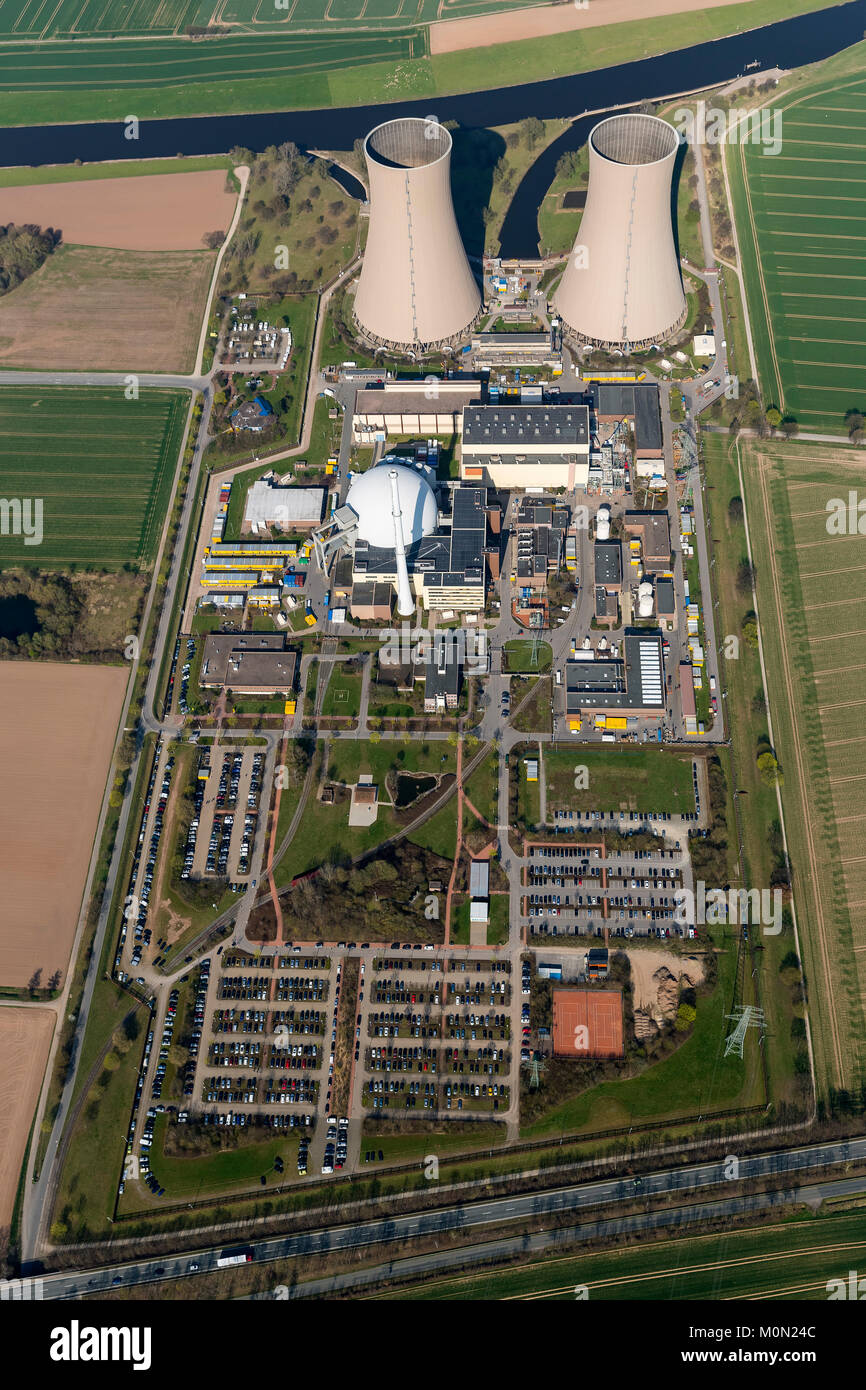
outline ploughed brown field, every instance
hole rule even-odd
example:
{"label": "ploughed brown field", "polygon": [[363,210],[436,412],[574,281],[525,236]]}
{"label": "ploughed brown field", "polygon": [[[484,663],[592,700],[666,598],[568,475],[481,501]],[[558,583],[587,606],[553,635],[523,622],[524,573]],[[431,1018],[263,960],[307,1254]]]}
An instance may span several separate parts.
{"label": "ploughed brown field", "polygon": [[61,230],[64,243],[145,251],[175,251],[201,248],[204,234],[217,230],[227,232],[236,204],[236,194],[225,190],[225,171],[217,170],[40,184],[2,189],[2,222],[29,223]]}
{"label": "ploughed brown field", "polygon": [[430,51],[433,56],[495,44],[513,42],[590,28],[714,8],[740,2],[736,0],[681,0],[593,0],[583,8],[570,4],[546,5],[476,17],[445,19],[430,24]]}
{"label": "ploughed brown field", "polygon": [[0,1229],[10,1226],[21,1166],[40,1090],[54,1027],[55,1015],[50,1009],[3,1006],[0,1010]]}
{"label": "ploughed brown field", "polygon": [[3,890],[0,894],[0,985],[24,987],[38,969],[43,987],[56,970],[66,975],[128,673],[127,666],[81,666],[36,662],[0,662],[0,769],[0,842],[3,859]]}
{"label": "ploughed brown field", "polygon": [[188,372],[194,368],[200,329],[216,253],[200,251],[150,252],[106,249],[87,246],[61,245],[32,276],[0,300],[0,365],[47,370],[82,370]]}

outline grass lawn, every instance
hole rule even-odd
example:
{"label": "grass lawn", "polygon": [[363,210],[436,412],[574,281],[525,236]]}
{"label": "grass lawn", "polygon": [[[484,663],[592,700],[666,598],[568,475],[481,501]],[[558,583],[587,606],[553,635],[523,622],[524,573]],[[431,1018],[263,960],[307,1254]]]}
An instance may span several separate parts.
{"label": "grass lawn", "polygon": [[[125,1212],[143,1207],[149,1209],[163,1202],[186,1198],[193,1200],[213,1194],[240,1192],[254,1187],[262,1193],[297,1179],[297,1136],[277,1136],[254,1130],[239,1136],[239,1147],[222,1151],[207,1151],[199,1156],[165,1156],[164,1151],[167,1117],[158,1114],[154,1128],[154,1142],[150,1152],[152,1170],[165,1190],[165,1197],[157,1201],[142,1187],[136,1197],[133,1184],[128,1184],[120,1209]],[[285,1171],[281,1176],[274,1171],[274,1160],[278,1155],[284,1159]],[[267,1174],[267,1186],[261,1186],[260,1177]]]}
{"label": "grass lawn", "polygon": [[322,704],[322,715],[326,717],[335,716],[356,720],[360,711],[363,674],[361,670],[349,669],[342,663],[334,663],[326,692]]}
{"label": "grass lawn", "polygon": [[464,785],[464,792],[481,816],[490,824],[494,826],[498,824],[498,793],[499,757],[496,748],[492,748],[481,764]]}
{"label": "grass lawn", "polygon": [[510,639],[504,646],[505,661],[503,669],[508,673],[525,674],[539,674],[549,670],[552,663],[552,650],[548,642],[540,642],[537,647],[535,663],[532,659],[534,643],[526,639]]}
{"label": "grass lawn", "polygon": [[[369,1148],[375,1150],[377,1157],[381,1148],[384,1163],[403,1163],[432,1154],[438,1155],[468,1152],[478,1149],[495,1147],[505,1140],[505,1126],[491,1123],[481,1123],[457,1132],[449,1126],[434,1132],[389,1134],[379,1132],[375,1120],[366,1120],[363,1126],[361,1149],[362,1155]],[[363,1177],[368,1175],[363,1169]]]}
{"label": "grass lawn", "polygon": [[53,1217],[52,1233],[60,1240],[84,1240],[107,1229],[121,1175],[136,1078],[142,1059],[146,1028],[142,1027],[138,1040],[121,1053],[113,1047],[104,1067],[91,1088],[74,1131],[64,1165]]}
{"label": "grass lawn", "polygon": [[[695,810],[692,782],[692,757],[667,750],[595,750],[583,746],[567,751],[544,751],[544,766],[548,810],[569,807],[576,809],[683,812]],[[588,786],[582,790],[575,790],[576,765],[588,768]]]}
{"label": "grass lawn", "polygon": [[[774,863],[770,831],[778,816],[775,791],[763,782],[756,765],[757,741],[768,734],[766,715],[755,708],[754,701],[763,688],[758,652],[747,642],[741,640],[738,659],[726,661],[720,673],[727,700],[732,738],[733,782],[744,794],[749,813],[742,817],[745,861],[741,867],[741,884],[769,884]],[[749,603],[737,592],[736,575],[740,558],[746,554],[744,521],[730,518],[729,499],[741,496],[735,449],[726,437],[706,434],[702,436],[708,479],[713,485],[706,490],[712,535],[720,540],[714,571],[719,599],[720,631],[737,633]],[[762,1002],[767,1017],[766,1050],[771,1093],[776,1101],[798,1099],[798,1089],[794,1069],[795,1042],[791,1035],[794,1022],[802,1017],[802,1006],[793,1004],[790,988],[780,979],[780,964],[793,945],[791,925],[778,936],[766,936],[753,959],[758,968]],[[818,1066],[823,1067],[820,1015],[822,1008],[820,992],[812,990],[810,1011],[813,1040],[819,1051]],[[753,538],[761,517],[750,510],[749,517]],[[810,934],[807,930],[806,945],[811,949]],[[797,909],[800,914],[804,909],[798,897]]]}
{"label": "grass lawn", "polygon": [[[370,772],[379,788],[379,810],[377,820],[367,828],[348,827],[348,800],[326,805],[312,795],[306,806],[301,822],[284,858],[275,867],[275,878],[279,887],[285,886],[293,877],[325,862],[332,857],[356,857],[370,851],[400,828],[396,812],[388,805],[384,782],[389,770],[443,773],[454,770],[455,754],[453,749],[414,740],[406,744],[390,740],[379,742],[348,740],[330,740],[328,779],[338,783],[355,784],[362,772]],[[445,808],[454,820],[456,803]],[[421,845],[428,842],[413,835],[412,839]]]}
{"label": "grass lawn", "polygon": [[126,400],[122,389],[85,388],[81,389],[6,386],[0,398],[0,443],[4,455],[3,488],[6,497],[43,499],[42,544],[25,545],[26,536],[3,538],[3,566],[22,564],[49,568],[88,567],[116,569],[127,563],[146,569],[152,564],[168,504],[186,419],[188,395],[179,391],[143,390],[138,401]]}
{"label": "grass lawn", "polygon": [[456,850],[456,822],[457,808],[456,797],[453,797],[437,812],[413,832],[410,837],[413,843],[428,849],[443,858],[453,860]]}

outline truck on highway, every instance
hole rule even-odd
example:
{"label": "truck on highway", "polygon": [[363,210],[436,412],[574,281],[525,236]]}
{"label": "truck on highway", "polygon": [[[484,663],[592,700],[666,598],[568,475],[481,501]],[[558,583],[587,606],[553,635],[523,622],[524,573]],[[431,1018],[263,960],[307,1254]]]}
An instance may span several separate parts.
{"label": "truck on highway", "polygon": [[223,1250],[217,1259],[216,1263],[218,1268],[224,1268],[242,1265],[253,1261],[253,1253],[252,1249],[247,1247],[230,1250]]}

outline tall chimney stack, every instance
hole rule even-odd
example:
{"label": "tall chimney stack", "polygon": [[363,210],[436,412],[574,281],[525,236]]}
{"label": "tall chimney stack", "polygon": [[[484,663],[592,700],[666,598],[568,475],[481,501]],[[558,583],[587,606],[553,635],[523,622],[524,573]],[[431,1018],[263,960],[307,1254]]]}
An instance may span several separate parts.
{"label": "tall chimney stack", "polygon": [[397,575],[397,610],[399,615],[406,617],[414,613],[415,606],[410,585],[403,532],[402,515],[399,493],[397,469],[389,469],[389,475],[392,498],[392,515],[394,523]]}

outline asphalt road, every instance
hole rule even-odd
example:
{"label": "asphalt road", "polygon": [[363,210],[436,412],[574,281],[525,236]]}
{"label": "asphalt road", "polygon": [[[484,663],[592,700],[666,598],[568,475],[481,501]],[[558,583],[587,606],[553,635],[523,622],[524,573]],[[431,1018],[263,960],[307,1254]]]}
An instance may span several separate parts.
{"label": "asphalt road", "polygon": [[[775,1205],[792,1198],[776,1194],[743,1195],[740,1184],[747,1179],[796,1174],[852,1160],[866,1159],[866,1137],[860,1139],[800,1147],[784,1152],[746,1157],[739,1161],[738,1179],[731,1179],[729,1158],[645,1175],[637,1186],[631,1178],[573,1184],[548,1192],[535,1192],[466,1204],[457,1204],[436,1210],[255,1241],[251,1244],[256,1264],[355,1249],[385,1242],[402,1242],[450,1231],[465,1231],[569,1211],[576,1211],[627,1200],[692,1194],[707,1188],[721,1188],[726,1195],[683,1216],[671,1211],[643,1212],[626,1218],[610,1218],[579,1229],[575,1240],[664,1224],[675,1224],[760,1209],[752,1203]],[[216,1271],[220,1247],[199,1252],[114,1264],[98,1269],[42,1275],[44,1299],[70,1299],[107,1290]],[[836,1180],[814,1190],[818,1194],[841,1190]],[[466,1264],[470,1251],[454,1252],[454,1263]],[[418,1271],[426,1266],[427,1256],[417,1257]],[[358,1276],[347,1274],[345,1286],[350,1288]],[[846,1180],[862,1190],[863,1178]],[[471,1258],[484,1258],[474,1246]],[[555,1239],[564,1241],[566,1234],[556,1232]]]}

